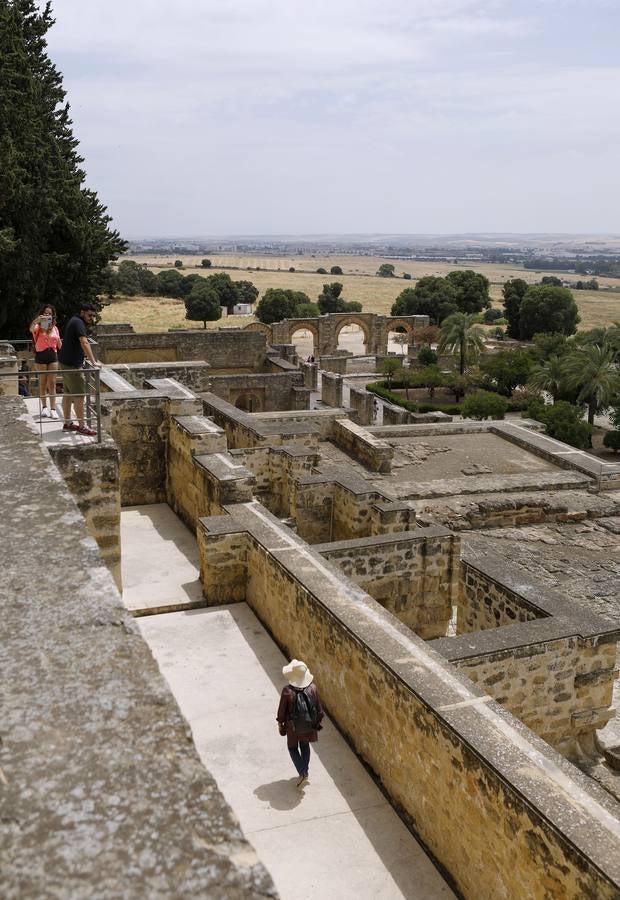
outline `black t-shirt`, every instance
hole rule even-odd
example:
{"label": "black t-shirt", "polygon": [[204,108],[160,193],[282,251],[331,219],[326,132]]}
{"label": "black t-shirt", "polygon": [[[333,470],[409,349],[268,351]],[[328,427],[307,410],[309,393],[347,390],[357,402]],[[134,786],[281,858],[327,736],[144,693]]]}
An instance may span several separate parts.
{"label": "black t-shirt", "polygon": [[58,355],[60,363],[70,366],[81,367],[84,361],[85,355],[80,342],[80,338],[87,335],[87,330],[84,321],[79,315],[75,315],[68,321],[63,337],[63,343]]}

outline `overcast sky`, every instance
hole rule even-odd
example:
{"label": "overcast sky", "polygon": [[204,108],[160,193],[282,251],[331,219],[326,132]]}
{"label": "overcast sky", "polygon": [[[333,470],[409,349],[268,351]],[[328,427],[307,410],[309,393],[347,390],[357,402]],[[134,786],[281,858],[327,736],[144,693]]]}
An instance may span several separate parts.
{"label": "overcast sky", "polygon": [[618,232],[620,207],[620,2],[611,0],[250,0],[54,0],[55,25],[49,35],[49,53],[62,72],[89,179],[125,236],[382,232],[413,233],[492,231]]}

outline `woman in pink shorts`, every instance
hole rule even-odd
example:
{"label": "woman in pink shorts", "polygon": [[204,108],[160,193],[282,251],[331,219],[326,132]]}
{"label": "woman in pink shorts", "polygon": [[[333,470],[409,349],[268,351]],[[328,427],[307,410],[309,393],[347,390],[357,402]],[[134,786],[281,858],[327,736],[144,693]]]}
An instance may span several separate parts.
{"label": "woman in pink shorts", "polygon": [[[56,410],[56,373],[58,369],[58,359],[57,352],[62,345],[59,331],[56,324],[56,313],[53,306],[47,303],[30,325],[30,331],[32,335],[35,352],[34,368],[39,372],[39,392],[41,407],[41,418],[60,419]],[[49,396],[49,411],[46,403]]]}

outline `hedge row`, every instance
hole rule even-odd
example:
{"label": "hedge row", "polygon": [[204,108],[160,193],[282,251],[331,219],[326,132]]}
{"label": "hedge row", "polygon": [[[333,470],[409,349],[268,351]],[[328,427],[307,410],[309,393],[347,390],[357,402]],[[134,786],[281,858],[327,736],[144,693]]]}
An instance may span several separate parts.
{"label": "hedge row", "polygon": [[[424,403],[408,401],[385,387],[385,381],[366,384],[366,389],[370,392],[393,404],[404,408],[413,413],[442,412],[451,415],[461,415],[461,403],[444,403],[436,402]],[[521,411],[526,409],[532,398],[503,397],[507,405],[507,411]],[[396,388],[402,386],[398,382],[393,381],[392,386]]]}

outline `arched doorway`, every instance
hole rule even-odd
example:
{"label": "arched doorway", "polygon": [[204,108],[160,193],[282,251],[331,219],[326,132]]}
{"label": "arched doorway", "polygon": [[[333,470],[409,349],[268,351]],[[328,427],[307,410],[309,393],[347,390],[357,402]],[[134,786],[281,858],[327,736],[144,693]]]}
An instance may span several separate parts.
{"label": "arched doorway", "polygon": [[367,356],[369,352],[369,334],[367,324],[355,318],[350,319],[345,319],[338,326],[336,333],[337,350],[347,350],[355,356]]}
{"label": "arched doorway", "polygon": [[260,399],[256,394],[249,392],[244,392],[238,396],[235,401],[235,407],[245,412],[249,413],[262,411],[262,403]]}
{"label": "arched doorway", "polygon": [[289,343],[294,344],[298,356],[301,361],[305,361],[312,356],[316,357],[318,349],[318,333],[316,329],[306,324],[300,324],[291,331]]}
{"label": "arched doorway", "polygon": [[400,357],[407,357],[408,349],[410,339],[409,330],[402,325],[396,324],[389,329],[388,333],[387,352],[395,354]]}

